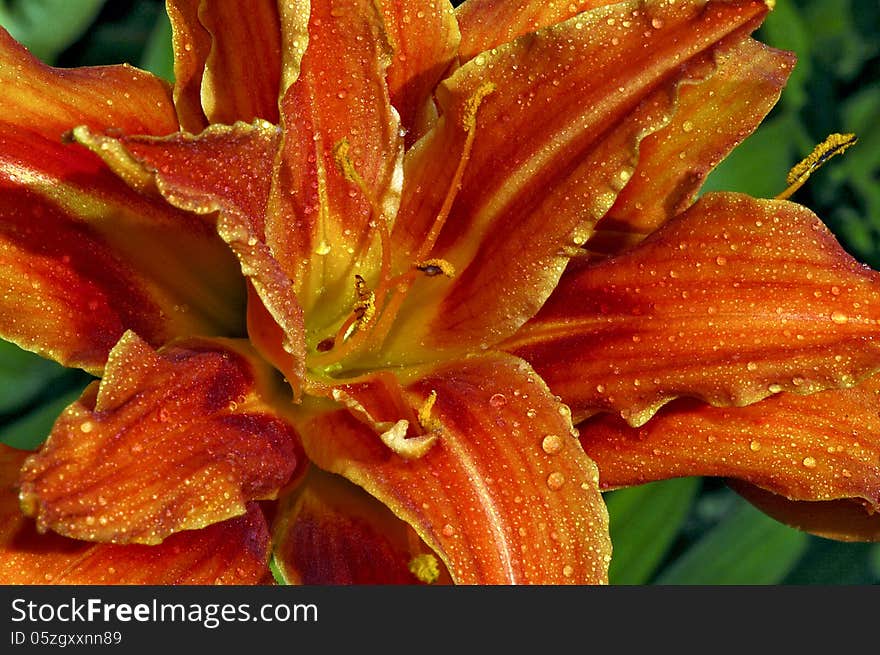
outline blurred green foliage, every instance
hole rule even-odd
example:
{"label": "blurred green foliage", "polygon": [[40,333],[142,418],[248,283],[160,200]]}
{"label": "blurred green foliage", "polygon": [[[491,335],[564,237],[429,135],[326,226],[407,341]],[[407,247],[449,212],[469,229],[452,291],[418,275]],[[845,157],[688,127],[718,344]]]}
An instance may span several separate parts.
{"label": "blurred green foliage", "polygon": [[[784,190],[786,172],[830,132],[856,132],[860,143],[819,171],[793,198],[818,213],[857,258],[880,269],[880,26],[880,3],[875,0],[777,0],[776,7],[756,36],[767,44],[795,51],[800,59],[780,102],[762,126],[714,171],[704,190],[734,190],[769,198]],[[718,480],[687,478],[606,493],[615,552],[611,567],[612,584],[875,584],[880,582],[880,545],[839,543],[806,535],[771,520],[738,497]],[[97,0],[0,0],[0,22],[45,61],[65,67],[130,62],[173,80],[170,27],[161,0],[136,0],[122,3]],[[47,434],[55,418],[92,378],[83,373],[65,369],[0,341],[0,440],[20,448],[35,448]]]}

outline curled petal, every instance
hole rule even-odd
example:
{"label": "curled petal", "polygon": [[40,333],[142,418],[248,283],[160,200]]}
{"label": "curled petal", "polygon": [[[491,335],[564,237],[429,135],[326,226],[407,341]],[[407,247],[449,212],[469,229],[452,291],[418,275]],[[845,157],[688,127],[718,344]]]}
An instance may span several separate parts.
{"label": "curled petal", "polygon": [[19,470],[29,453],[0,445],[0,579],[5,584],[152,584],[156,585],[257,584],[266,577],[269,546],[269,534],[265,519],[256,504],[250,503],[245,515],[196,531],[189,531],[173,535],[157,546],[96,544],[69,539],[53,533],[39,535],[32,521],[21,514],[15,485]]}
{"label": "curled petal", "polygon": [[438,82],[451,65],[457,53],[460,36],[452,4],[447,0],[381,0],[380,5],[388,38],[393,52],[393,58],[387,72],[387,78],[392,104],[399,113],[401,125],[406,131],[405,143],[407,147],[416,141],[425,131],[435,110],[432,98],[433,92]]}
{"label": "curled petal", "polygon": [[825,538],[849,542],[880,542],[880,514],[875,511],[866,511],[865,504],[846,499],[830,501],[803,501],[791,500],[749,484],[734,480],[731,485],[738,493],[764,512],[779,521],[806,532]]}
{"label": "curled petal", "polygon": [[223,340],[191,340],[166,347],[158,353],[131,332],[112,350],[104,378],[88,387],[81,398],[61,415],[44,447],[26,462],[21,476],[21,496],[23,511],[36,518],[39,531],[51,529],[66,536],[93,541],[156,544],[175,532],[200,528],[245,513],[248,501],[274,498],[302,462],[296,433],[270,406],[276,393],[271,375],[245,345]]}
{"label": "curled petal", "polygon": [[408,270],[430,256],[448,262],[457,274],[452,278],[416,278],[381,357],[408,361],[423,360],[428,351],[461,352],[494,344],[510,335],[536,312],[555,287],[569,258],[578,251],[634,170],[639,141],[670,119],[678,84],[705,78],[712,70],[714,48],[728,38],[739,39],[763,17],[767,7],[761,2],[649,4],[625,2],[589,12],[477,56],[444,82],[438,92],[444,114],[433,129],[406,154],[402,207],[392,235],[397,269]]}
{"label": "curled petal", "polygon": [[0,267],[3,271],[0,299],[0,330],[4,337],[65,364],[100,373],[110,349],[127,329],[134,329],[155,346],[182,334],[240,334],[244,329],[239,315],[244,292],[233,259],[209,225],[167,205],[160,199],[136,193],[110,172],[96,157],[79,147],[47,139],[30,130],[0,123]]}
{"label": "curled petal", "polygon": [[851,258],[812,212],[794,203],[753,199],[739,194],[709,194],[627,254],[595,264],[572,266],[545,307],[505,347],[530,362],[579,417],[598,410],[616,411],[633,425],[643,424],[661,405],[678,396],[694,396],[715,405],[747,405],[779,392],[810,393],[824,389],[850,386],[879,369],[880,351],[875,341],[880,313],[880,276]]}
{"label": "curled petal", "polygon": [[197,135],[180,133],[161,138],[136,136],[115,138],[93,134],[84,129],[76,129],[74,137],[98,154],[123,179],[145,179],[144,186],[154,185],[166,200],[180,209],[202,215],[217,215],[217,230],[238,258],[242,271],[251,282],[248,306],[248,327],[257,347],[296,384],[303,376],[305,341],[302,312],[293,293],[292,284],[280,267],[266,243],[265,230],[265,215],[269,201],[273,159],[280,142],[280,133],[275,126],[259,120],[251,124],[213,125]]}
{"label": "curled petal", "polygon": [[[610,550],[607,531],[607,513],[597,489],[596,469],[575,440],[567,409],[550,394],[538,376],[522,360],[496,353],[406,374],[409,380],[401,390],[388,375],[346,385],[344,392],[358,403],[335,411],[324,405],[312,407],[313,416],[300,425],[307,454],[319,467],[342,475],[371,493],[414,528],[427,545],[443,560],[457,584],[563,583],[597,584],[606,582]],[[437,442],[415,460],[401,457],[384,444],[374,428],[376,424],[394,425],[400,420],[437,436]]]}
{"label": "curled petal", "polygon": [[564,21],[580,13],[615,3],[620,0],[576,0],[569,2],[546,2],[539,0],[467,0],[456,9],[456,15],[461,31],[460,59],[463,63],[475,57],[480,53],[502,45],[521,36]]}
{"label": "curled petal", "polygon": [[806,396],[784,393],[744,408],[724,408],[712,407],[691,399],[678,400],[661,409],[651,421],[639,428],[628,427],[619,417],[600,415],[581,425],[581,441],[587,453],[598,462],[603,487],[627,486],[673,477],[697,475],[726,477],[744,481],[793,500],[822,501],[858,499],[873,512],[880,508],[880,382],[876,376],[853,388],[828,390]]}
{"label": "curled petal", "polygon": [[0,99],[3,109],[0,122],[20,127],[53,141],[60,141],[62,135],[73,127],[82,124],[97,130],[114,129],[137,134],[166,134],[177,130],[178,126],[169,87],[163,80],[127,65],[63,69],[46,66],[14,40],[4,29],[0,27]]}
{"label": "curled petal", "polygon": [[209,125],[201,104],[201,88],[205,65],[211,50],[211,36],[199,20],[198,11],[202,0],[166,0],[166,8],[172,28],[172,41],[174,53],[174,75],[175,81],[173,95],[177,114],[182,128],[193,133],[199,132]]}
{"label": "curled petal", "polygon": [[274,559],[287,584],[412,584],[420,582],[440,583],[449,582],[449,574],[409,525],[399,519],[386,507],[358,487],[339,477],[322,472],[313,467],[301,485],[282,501],[273,529]]}
{"label": "curled petal", "polygon": [[668,125],[640,142],[638,163],[629,181],[587,242],[586,248],[595,253],[614,254],[644,238],[673,216],[687,208],[707,175],[729,152],[754,130],[776,102],[795,63],[793,54],[770,48],[749,38],[734,41],[716,51],[717,71],[703,83],[681,85],[674,115]]}

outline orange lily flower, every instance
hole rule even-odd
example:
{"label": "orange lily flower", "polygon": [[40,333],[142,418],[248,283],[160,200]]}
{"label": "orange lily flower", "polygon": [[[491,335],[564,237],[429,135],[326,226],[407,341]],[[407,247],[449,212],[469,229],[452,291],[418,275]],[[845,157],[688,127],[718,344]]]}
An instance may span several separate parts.
{"label": "orange lily flower", "polygon": [[175,86],[128,66],[62,70],[44,66],[0,30],[0,335],[28,349],[100,377],[64,412],[37,453],[0,449],[0,579],[8,583],[266,583],[272,557],[280,577],[291,583],[443,582],[605,584],[612,552],[602,491],[677,476],[722,476],[767,513],[812,532],[842,539],[877,539],[880,532],[879,348],[880,276],[848,257],[814,213],[792,202],[722,192],[695,199],[703,178],[772,109],[795,60],[750,38],[773,3],[756,0],[531,1],[469,0],[455,10],[446,0],[297,0],[238,4],[209,0],[167,0],[174,31]]}

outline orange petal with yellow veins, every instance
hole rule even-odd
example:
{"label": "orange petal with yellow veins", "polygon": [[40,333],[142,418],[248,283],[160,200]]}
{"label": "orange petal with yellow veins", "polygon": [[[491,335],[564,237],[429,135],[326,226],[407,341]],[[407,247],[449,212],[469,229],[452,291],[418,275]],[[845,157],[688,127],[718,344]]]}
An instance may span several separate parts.
{"label": "orange petal with yellow veins", "polygon": [[740,481],[730,481],[733,489],[764,512],[779,521],[806,532],[825,538],[849,542],[880,542],[880,512],[868,510],[861,502],[846,499],[829,501],[805,501],[791,500]]}
{"label": "orange petal with yellow veins", "polygon": [[186,334],[242,335],[243,288],[235,261],[209,224],[167,205],[161,198],[137,193],[111,173],[100,160],[77,145],[63,144],[22,127],[0,123],[0,278],[0,334],[16,343],[65,364],[100,373],[110,349],[127,329],[135,330],[154,346]]}
{"label": "orange petal with yellow veins", "polygon": [[[165,137],[123,137],[116,139],[77,130],[74,136],[104,159],[123,179],[147,177],[169,203],[181,209],[203,215],[218,213],[216,228],[238,258],[243,272],[258,295],[249,295],[248,320],[256,346],[296,384],[303,374],[305,341],[302,312],[296,301],[291,284],[266,244],[265,215],[268,205],[274,156],[280,141],[279,130],[264,121],[256,121],[252,124],[212,125],[199,135],[180,133]],[[275,322],[275,327],[268,325],[267,320]],[[280,325],[284,333],[276,334]]]}
{"label": "orange petal with yellow veins", "polygon": [[726,477],[744,481],[793,500],[818,501],[857,499],[876,512],[880,506],[880,379],[874,376],[856,387],[823,391],[807,396],[785,393],[742,408],[713,408],[693,399],[680,399],[661,409],[653,419],[640,428],[629,427],[620,418],[608,415],[594,417],[581,425],[581,442],[585,450],[598,463],[603,488],[626,486],[674,477],[697,475]]}
{"label": "orange petal with yellow veins", "polygon": [[460,59],[463,63],[475,57],[480,53],[502,45],[524,35],[564,21],[578,14],[618,2],[620,0],[583,0],[548,2],[541,0],[467,0],[456,9],[456,15],[461,31]]}
{"label": "orange petal with yellow veins", "polygon": [[0,104],[3,108],[0,122],[17,126],[54,141],[59,141],[64,133],[77,125],[86,125],[96,130],[115,129],[126,133],[149,134],[166,134],[177,130],[178,126],[168,84],[155,76],[127,65],[64,69],[47,66],[38,60],[0,28]]}
{"label": "orange petal with yellow veins", "polygon": [[453,8],[449,0],[382,0],[379,4],[383,15],[387,36],[393,51],[393,58],[388,69],[387,78],[392,103],[399,113],[402,127],[406,130],[405,141],[407,147],[414,143],[430,125],[433,106],[432,95],[437,83],[450,67],[457,54],[460,35]]}
{"label": "orange petal with yellow veins", "polygon": [[795,62],[794,54],[772,49],[749,38],[735,41],[716,52],[717,70],[707,81],[699,84],[685,84],[680,87],[675,113],[667,126],[644,139],[639,145],[639,160],[630,180],[618,196],[614,205],[598,225],[585,248],[593,252],[614,254],[644,238],[673,216],[688,207],[708,173],[737,145],[754,130],[776,102]]}
{"label": "orange petal with yellow veins", "polygon": [[678,396],[694,396],[715,405],[747,405],[781,391],[805,394],[828,388],[846,387],[880,369],[880,348],[875,340],[880,312],[880,275],[850,258],[819,219],[806,208],[785,201],[759,200],[738,194],[708,194],[686,212],[678,216],[637,247],[620,256],[594,264],[573,265],[543,309],[504,348],[529,361],[579,418],[598,410],[617,412],[633,425],[644,424],[661,405]]}
{"label": "orange petal with yellow veins", "polygon": [[444,566],[406,523],[397,518],[389,509],[358,487],[337,476],[328,474],[313,467],[304,481],[292,494],[282,500],[273,528],[274,559],[287,584],[304,584],[309,585],[450,583],[449,575]]}
{"label": "orange petal with yellow veins", "polygon": [[289,86],[281,101],[283,139],[266,220],[267,242],[291,280],[304,310],[317,323],[330,323],[350,312],[354,295],[355,273],[362,274],[370,285],[376,284],[381,258],[381,228],[396,212],[399,199],[401,144],[397,115],[390,102],[385,76],[391,57],[381,15],[372,0],[324,0],[312,2],[307,45],[298,79]]}
{"label": "orange petal with yellow veins", "polygon": [[[554,288],[570,256],[583,244],[596,222],[609,210],[635,165],[639,140],[663,125],[674,110],[675,88],[683,81],[703,78],[711,69],[713,49],[726,38],[754,27],[767,10],[763,2],[709,3],[705,5],[622,3],[587,13],[475,57],[444,82],[438,90],[444,117],[406,156],[402,209],[393,233],[397,268],[407,269],[426,257],[445,259],[457,272],[454,278],[420,278],[415,281],[385,348],[391,361],[421,361],[430,352],[445,350],[452,354],[493,344],[507,337],[535,313]],[[452,153],[469,153],[463,173]],[[448,205],[450,210],[435,243],[433,234]]]}
{"label": "orange petal with yellow veins", "polygon": [[[606,582],[610,550],[606,510],[598,490],[597,470],[574,437],[569,414],[527,364],[507,355],[496,353],[409,373],[402,392],[389,380],[370,380],[345,386],[348,409],[334,409],[328,404],[312,407],[314,415],[300,424],[307,455],[321,468],[342,475],[367,490],[411,526],[446,565],[454,582],[467,584],[556,583],[598,584]],[[410,431],[434,434],[436,442],[419,457],[405,458],[388,448],[372,426],[395,425],[401,420],[408,420]],[[411,423],[414,412],[419,415],[415,425]],[[400,408],[401,397],[410,407]]]}
{"label": "orange petal with yellow veins", "polygon": [[51,529],[63,535],[93,541],[156,544],[175,532],[200,528],[246,513],[248,501],[273,498],[303,461],[295,430],[271,408],[278,393],[271,373],[243,343],[224,340],[189,340],[155,351],[129,331],[111,353],[104,378],[88,387],[79,401],[70,406],[57,421],[46,444],[24,464],[21,480],[21,501],[25,513],[36,518],[40,532]]}
{"label": "orange petal with yellow veins", "polygon": [[266,576],[269,545],[269,535],[265,519],[256,504],[250,503],[245,515],[198,530],[174,534],[157,546],[97,544],[73,540],[53,533],[38,534],[32,520],[21,514],[15,486],[19,471],[29,452],[19,451],[0,445],[0,578],[6,584],[152,584],[156,585],[257,584]]}

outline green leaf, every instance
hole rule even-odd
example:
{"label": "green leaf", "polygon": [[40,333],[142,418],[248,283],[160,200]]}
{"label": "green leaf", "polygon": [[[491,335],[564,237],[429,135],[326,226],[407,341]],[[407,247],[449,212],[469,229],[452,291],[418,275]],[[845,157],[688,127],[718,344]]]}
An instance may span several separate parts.
{"label": "green leaf", "polygon": [[880,582],[880,544],[873,544],[869,556],[869,562],[872,575],[876,581]]}
{"label": "green leaf", "polygon": [[13,344],[5,341],[0,341],[0,414],[7,414],[19,410],[34,400],[44,388],[63,373],[65,369],[56,363],[24,350]]}
{"label": "green leaf", "polygon": [[814,40],[798,6],[793,0],[778,0],[773,11],[768,15],[758,33],[759,40],[779,49],[794,51],[797,55],[798,62],[793,71],[781,99],[782,105],[788,110],[798,110],[808,102],[807,82],[812,74],[811,51]]}
{"label": "green leaf", "polygon": [[[804,129],[793,114],[784,114],[766,122],[731,153],[708,177],[701,192],[714,191],[737,191],[757,197],[772,198],[787,188],[786,177],[791,167],[801,158],[798,154],[804,140]],[[808,136],[808,152],[814,146]]]}
{"label": "green leaf", "polygon": [[669,585],[744,585],[777,584],[781,582],[803,554],[808,542],[806,534],[783,525],[770,518],[742,499],[737,499],[732,512],[681,555],[658,576],[654,583]]}
{"label": "green leaf", "polygon": [[0,442],[18,449],[27,450],[35,450],[48,436],[56,420],[66,407],[80,397],[83,389],[75,389],[66,392],[20,418],[0,428]]}
{"label": "green leaf", "polygon": [[25,45],[36,56],[47,63],[54,63],[59,53],[80,38],[94,21],[106,0],[16,0],[12,2],[0,3],[0,25],[6,28],[14,38]]}
{"label": "green leaf", "polygon": [[174,66],[171,23],[166,12],[162,11],[159,15],[147,42],[141,62],[141,67],[173,83],[174,78]]}
{"label": "green leaf", "polygon": [[609,492],[605,496],[610,518],[610,530],[613,547],[613,553],[609,575],[611,584],[626,585],[636,585],[648,582],[673,543],[691,507],[700,484],[700,478],[682,478],[647,484],[636,487]]}
{"label": "green leaf", "polygon": [[872,580],[869,559],[872,543],[845,543],[811,536],[808,550],[784,581],[784,584],[795,585],[820,584],[870,584]]}

